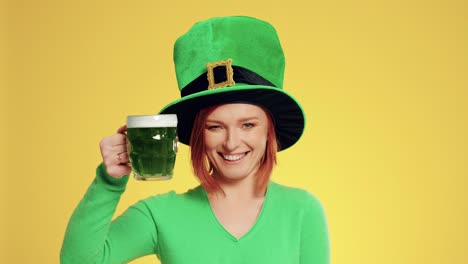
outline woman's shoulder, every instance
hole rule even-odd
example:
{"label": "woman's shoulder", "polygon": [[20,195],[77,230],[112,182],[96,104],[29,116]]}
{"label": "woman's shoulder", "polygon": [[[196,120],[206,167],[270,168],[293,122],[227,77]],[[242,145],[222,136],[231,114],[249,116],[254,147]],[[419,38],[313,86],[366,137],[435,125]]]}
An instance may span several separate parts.
{"label": "woman's shoulder", "polygon": [[139,200],[127,209],[127,214],[136,215],[147,218],[156,223],[161,224],[173,222],[176,219],[185,219],[186,216],[195,215],[207,204],[203,202],[203,192],[198,188],[194,188],[182,193],[178,193],[174,190],[158,194]]}
{"label": "woman's shoulder", "polygon": [[182,193],[178,193],[173,190],[163,193],[158,194],[151,196],[139,201],[138,204],[144,204],[152,208],[156,207],[160,209],[167,207],[168,208],[172,208],[176,207],[180,208],[180,206],[190,206],[194,203],[201,202],[203,199],[203,189],[201,186],[197,186]]}
{"label": "woman's shoulder", "polygon": [[288,186],[274,182],[270,182],[269,187],[274,200],[277,204],[278,202],[296,206],[309,208],[313,207],[315,208],[322,209],[322,204],[320,200],[311,192],[309,190],[297,187]]}

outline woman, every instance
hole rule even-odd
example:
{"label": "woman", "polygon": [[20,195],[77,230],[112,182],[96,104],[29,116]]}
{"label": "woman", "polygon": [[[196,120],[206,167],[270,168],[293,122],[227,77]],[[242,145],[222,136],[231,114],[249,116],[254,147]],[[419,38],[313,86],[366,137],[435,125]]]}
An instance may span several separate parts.
{"label": "woman", "polygon": [[186,263],[272,263],[329,263],[329,250],[328,233],[323,210],[318,200],[306,191],[277,184],[269,180],[276,158],[276,153],[293,145],[301,136],[304,126],[304,115],[301,107],[294,98],[282,90],[284,67],[284,56],[274,28],[266,22],[246,17],[225,17],[210,19],[196,24],[185,34],[176,41],[174,52],[177,79],[182,98],[163,108],[160,113],[176,113],[179,119],[178,135],[181,142],[190,145],[193,170],[201,185],[182,194],[170,193],[157,195],[138,202],[115,220],[111,221],[121,194],[124,192],[130,171],[123,127],[117,133],[100,141],[103,163],[98,167],[96,178],[70,220],[61,253],[61,263],[124,263],[141,256],[156,254],[163,264]]}

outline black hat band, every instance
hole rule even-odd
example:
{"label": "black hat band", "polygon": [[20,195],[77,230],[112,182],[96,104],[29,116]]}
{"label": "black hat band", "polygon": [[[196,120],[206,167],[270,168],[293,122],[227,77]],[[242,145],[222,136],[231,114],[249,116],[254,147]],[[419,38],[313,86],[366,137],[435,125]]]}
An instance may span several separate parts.
{"label": "black hat band", "polygon": [[[276,87],[276,86],[258,74],[254,72],[243,67],[237,66],[232,66],[233,73],[233,78],[235,82],[248,84],[253,85],[262,85]],[[181,90],[181,97],[188,96],[188,95],[208,90],[209,82],[207,78],[207,73],[205,72],[197,78],[187,85]],[[221,82],[227,79],[227,75],[225,67],[218,66],[218,67],[213,68],[214,77],[217,82]]]}

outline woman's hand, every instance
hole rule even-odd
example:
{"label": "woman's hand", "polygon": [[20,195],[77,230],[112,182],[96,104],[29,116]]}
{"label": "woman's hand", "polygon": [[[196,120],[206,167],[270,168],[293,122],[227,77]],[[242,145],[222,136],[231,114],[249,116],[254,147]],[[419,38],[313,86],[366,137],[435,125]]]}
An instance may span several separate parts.
{"label": "woman's hand", "polygon": [[127,129],[126,124],[118,129],[117,133],[113,135],[103,138],[100,143],[100,147],[101,153],[106,170],[109,175],[115,178],[120,178],[131,173],[131,168],[129,164],[129,160],[127,150],[126,137],[125,133]]}

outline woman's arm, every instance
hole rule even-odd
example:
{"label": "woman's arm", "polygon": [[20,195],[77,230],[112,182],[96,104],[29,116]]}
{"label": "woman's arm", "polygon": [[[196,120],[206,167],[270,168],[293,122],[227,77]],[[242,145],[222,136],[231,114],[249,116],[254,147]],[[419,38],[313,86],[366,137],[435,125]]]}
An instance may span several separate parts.
{"label": "woman's arm", "polygon": [[115,134],[101,140],[100,146],[103,163],[97,168],[96,177],[72,215],[66,231],[60,257],[61,263],[66,264],[78,263],[82,264],[91,263],[122,263],[138,257],[156,252],[156,226],[145,203],[141,202],[131,207],[121,216],[111,223],[111,221],[121,196],[125,190],[131,168],[128,164],[128,158],[125,131],[127,126],[122,126]]}
{"label": "woman's arm", "polygon": [[301,243],[300,264],[330,264],[330,245],[325,213],[320,201],[311,195],[305,200],[306,204],[306,208],[303,216],[301,236]]}
{"label": "woman's arm", "polygon": [[144,202],[137,203],[116,219],[111,222],[121,195],[124,191],[128,179],[128,175],[118,179],[109,176],[102,164],[97,168],[97,174],[95,179],[74,212],[68,224],[60,256],[61,264],[84,263],[123,263],[144,255],[155,253],[157,248],[156,227]]}

